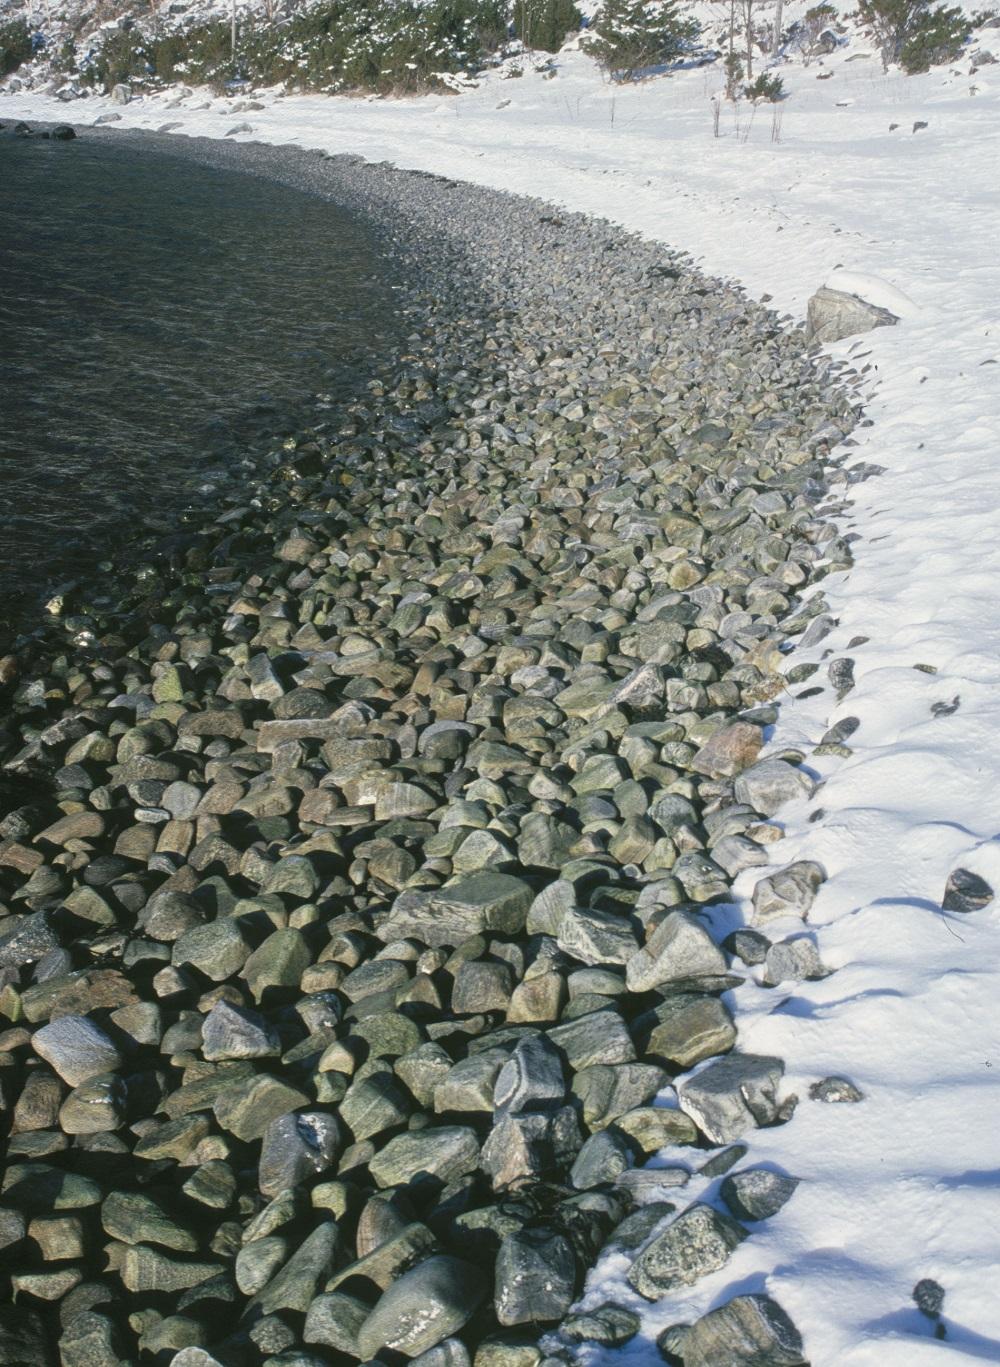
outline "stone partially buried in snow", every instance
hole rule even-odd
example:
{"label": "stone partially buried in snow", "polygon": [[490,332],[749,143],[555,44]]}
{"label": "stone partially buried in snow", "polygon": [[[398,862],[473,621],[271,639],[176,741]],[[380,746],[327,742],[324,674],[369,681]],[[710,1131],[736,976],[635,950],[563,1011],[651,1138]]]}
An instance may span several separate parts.
{"label": "stone partially buried in snow", "polygon": [[991,886],[977,874],[962,868],[956,868],[948,878],[942,903],[943,910],[964,913],[968,913],[980,910],[987,906],[994,899],[994,892]]}
{"label": "stone partially buried in snow", "polygon": [[689,1286],[725,1265],[732,1252],[748,1234],[736,1221],[704,1204],[696,1203],[683,1213],[646,1247],[630,1268],[627,1277],[628,1283],[646,1299],[655,1300],[683,1286]]}
{"label": "stone partially buried in snow", "polygon": [[684,1367],[807,1367],[801,1336],[788,1316],[775,1301],[759,1294],[737,1297],[697,1321],[686,1333],[683,1344]]}
{"label": "stone partially buried in snow", "polygon": [[438,1255],[427,1259],[395,1281],[382,1296],[358,1333],[358,1349],[363,1358],[374,1358],[383,1348],[414,1357],[432,1348],[465,1325],[486,1295],[485,1278],[476,1268],[452,1256]]}
{"label": "stone partially buried in snow", "polygon": [[735,780],[734,791],[737,802],[746,804],[765,816],[773,815],[787,802],[800,798],[809,798],[815,791],[817,785],[807,772],[781,759],[775,758],[762,760],[740,774]]}
{"label": "stone partially buried in snow", "polygon": [[798,1179],[762,1168],[751,1168],[726,1176],[721,1187],[722,1198],[729,1210],[738,1220],[757,1221],[769,1218],[778,1212],[790,1198],[799,1184]]}
{"label": "stone partially buried in snow", "polygon": [[794,916],[805,920],[814,901],[819,888],[826,878],[825,870],[815,861],[798,861],[759,881],[753,891],[754,925],[761,925],[785,916]]}
{"label": "stone partially buried in snow", "polygon": [[712,1144],[731,1144],[752,1128],[773,1123],[780,1117],[777,1091],[785,1067],[780,1058],[739,1053],[732,1053],[717,1061],[711,1063],[677,1089],[680,1108],[691,1117]]}
{"label": "stone partially buried in snow", "polygon": [[809,341],[827,344],[879,327],[894,326],[900,319],[888,310],[867,302],[856,295],[824,286],[808,300],[806,334]]}

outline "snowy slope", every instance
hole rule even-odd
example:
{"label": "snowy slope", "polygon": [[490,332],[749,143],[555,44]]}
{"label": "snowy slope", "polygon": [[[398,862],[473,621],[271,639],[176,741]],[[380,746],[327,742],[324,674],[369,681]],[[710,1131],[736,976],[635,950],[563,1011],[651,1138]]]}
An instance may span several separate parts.
{"label": "snowy slope", "polygon": [[[1000,887],[1000,263],[996,242],[1000,211],[1000,67],[939,69],[924,77],[887,76],[859,42],[821,64],[781,69],[791,96],[779,109],[725,106],[714,138],[711,101],[723,82],[718,66],[680,72],[628,88],[605,85],[582,53],[561,54],[555,78],[490,76],[465,94],[405,101],[259,95],[266,107],[247,115],[205,94],[140,100],[121,110],[121,126],[220,136],[248,118],[254,139],[348,152],[530,194],[612,220],[689,252],[700,264],[801,319],[809,295],[838,270],[880,300],[906,295],[901,324],[831,347],[854,366],[872,424],[855,432],[851,456],[885,472],[844,490],[843,532],[854,536],[855,567],[822,582],[836,625],[826,639],[788,660],[820,664],[810,681],[789,687],[771,747],[811,750],[836,720],[858,718],[849,756],[812,756],[807,762],[824,783],[814,799],[781,813],[786,837],[773,848],[776,866],[808,857],[829,871],[806,926],[831,976],[768,990],[749,981],[735,993],[743,1050],[781,1055],[800,1106],[789,1125],[754,1135],[751,1156],[804,1179],[790,1203],[737,1250],[727,1268],[659,1307],[641,1304],[646,1334],[606,1360],[640,1366],[660,1361],[651,1340],[666,1323],[688,1318],[743,1291],[768,1288],[801,1328],[814,1367],[939,1367],[1000,1360],[1000,1008],[1000,902],[965,917],[939,909],[948,872],[960,864]],[[114,107],[99,96],[67,106],[38,95],[0,99],[0,117],[90,120]],[[909,1295],[923,1276],[943,1284],[947,1340],[937,1341]],[[831,1073],[849,1076],[866,1096],[859,1105],[827,1105],[808,1099],[810,1083]],[[586,1299],[633,1299],[613,1258],[592,1273]],[[830,660],[852,657],[856,686],[839,701],[825,674]],[[741,908],[720,912],[727,928],[748,914],[755,869],[737,884]],[[977,42],[1000,53],[1000,29],[985,29]]]}

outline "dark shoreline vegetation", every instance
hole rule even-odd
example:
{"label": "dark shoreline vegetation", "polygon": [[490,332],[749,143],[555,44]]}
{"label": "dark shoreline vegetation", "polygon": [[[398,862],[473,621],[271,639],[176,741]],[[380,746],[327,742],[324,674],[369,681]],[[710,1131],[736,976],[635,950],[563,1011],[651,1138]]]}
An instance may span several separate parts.
{"label": "dark shoreline vegetation", "polygon": [[[814,790],[802,754],[759,756],[783,689],[786,644],[826,630],[819,579],[851,562],[830,518],[845,487],[866,473],[830,456],[861,412],[831,363],[739,289],[705,278],[681,255],[544,204],[379,165],[282,149],[191,141],[169,151],[308,188],[364,215],[396,260],[405,343],[323,427],[291,437],[178,546],[175,562],[123,579],[118,609],[64,624],[4,663],[0,771],[0,1086],[9,1118],[0,1188],[0,1298],[17,1301],[0,1330],[8,1361],[110,1364],[139,1357],[180,1367],[304,1367],[420,1358],[425,1367],[537,1367],[581,1342],[623,1344],[643,1330],[627,1305],[568,1313],[602,1247],[628,1253],[630,1286],[650,1302],[697,1281],[794,1193],[794,1182],[753,1168],[753,1128],[790,1120],[780,1060],[742,1054],[725,994],[754,963],[776,982],[817,971],[793,940],[770,945],[768,919],[808,908],[823,870],[797,863],[755,897],[756,927],[725,938],[730,879],[768,861],[780,805]],[[738,1296],[661,1345],[683,1367],[716,1367],[747,1336],[783,1363],[805,1362],[794,1326],[766,1296]],[[721,1180],[722,1208],[682,1194],[696,1174]],[[673,1167],[648,1179],[641,1164],[671,1144]]]}

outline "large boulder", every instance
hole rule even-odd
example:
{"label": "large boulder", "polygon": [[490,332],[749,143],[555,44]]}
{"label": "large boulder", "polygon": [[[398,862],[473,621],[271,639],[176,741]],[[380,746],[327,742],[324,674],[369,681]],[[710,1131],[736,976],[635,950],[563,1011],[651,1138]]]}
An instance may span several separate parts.
{"label": "large boulder", "polygon": [[808,340],[826,344],[879,327],[894,326],[899,320],[896,315],[853,294],[824,286],[808,300],[806,331]]}

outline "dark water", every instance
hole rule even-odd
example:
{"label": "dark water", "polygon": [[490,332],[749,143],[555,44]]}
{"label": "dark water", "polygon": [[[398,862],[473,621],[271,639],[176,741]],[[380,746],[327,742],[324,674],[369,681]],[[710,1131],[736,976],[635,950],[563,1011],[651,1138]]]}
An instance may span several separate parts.
{"label": "dark water", "polygon": [[83,138],[69,144],[0,137],[0,622],[29,622],[40,600],[60,582],[92,578],[99,563],[175,526],[181,509],[206,498],[205,486],[239,470],[241,457],[267,434],[289,432],[320,391],[343,395],[360,379],[366,353],[391,331],[389,292],[374,244],[358,219],[319,198],[239,172],[212,169],[160,152]]}

